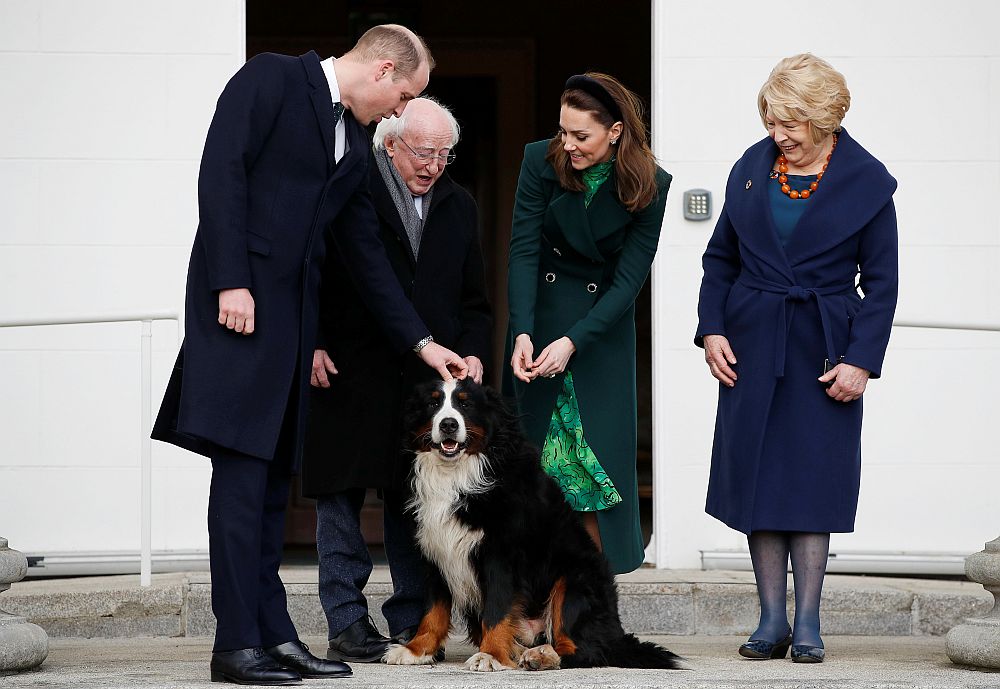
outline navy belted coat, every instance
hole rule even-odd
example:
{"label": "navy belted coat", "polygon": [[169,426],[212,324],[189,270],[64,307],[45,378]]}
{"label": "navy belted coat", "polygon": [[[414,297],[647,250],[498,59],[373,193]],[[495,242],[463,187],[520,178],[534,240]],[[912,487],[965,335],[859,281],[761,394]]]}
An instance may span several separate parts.
{"label": "navy belted coat", "polygon": [[[219,99],[207,137],[198,179],[199,223],[189,264],[185,308],[185,337],[151,436],[208,456],[219,446],[268,461],[274,458],[285,417],[289,415],[285,431],[293,465],[297,465],[303,442],[308,382],[317,330],[320,274],[328,239],[336,242],[359,282],[361,293],[398,351],[403,351],[428,333],[399,286],[377,234],[378,223],[368,190],[369,137],[349,111],[343,115],[349,149],[338,163],[334,156],[334,117],[331,93],[317,54],[311,51],[300,58],[266,53],[254,57],[230,80]],[[248,288],[255,301],[255,333],[239,335],[218,324],[218,292],[230,288]]]}
{"label": "navy belted coat", "polygon": [[615,573],[631,572],[642,563],[644,545],[640,527],[636,463],[637,431],[634,302],[646,279],[657,248],[671,176],[660,168],[656,170],[657,198],[639,212],[631,213],[617,200],[614,173],[597,191],[587,207],[582,193],[561,188],[554,168],[545,160],[548,140],[527,145],[516,192],[510,249],[508,282],[510,326],[505,363],[506,385],[514,391],[527,435],[538,448],[542,448],[564,377],[537,378],[528,385],[513,378],[509,364],[513,341],[521,332],[531,335],[535,356],[555,340],[567,335],[577,348],[569,363],[586,440],[622,497],[622,503],[596,513],[604,552]]}
{"label": "navy belted coat", "polygon": [[743,534],[759,530],[853,532],[859,492],[861,462],[860,445],[863,397],[847,404],[830,399],[819,381],[826,358],[870,370],[872,379],[880,377],[897,299],[898,256],[896,218],[892,197],[897,184],[882,164],[842,130],[827,171],[785,247],[780,244],[771,211],[767,185],[778,183],[769,176],[779,151],[769,137],[752,146],[734,166],[727,183],[724,207],[703,258],[704,276],[699,297],[696,345],[710,333],[727,336],[737,360],[735,388],[719,384],[719,398],[706,511]]}

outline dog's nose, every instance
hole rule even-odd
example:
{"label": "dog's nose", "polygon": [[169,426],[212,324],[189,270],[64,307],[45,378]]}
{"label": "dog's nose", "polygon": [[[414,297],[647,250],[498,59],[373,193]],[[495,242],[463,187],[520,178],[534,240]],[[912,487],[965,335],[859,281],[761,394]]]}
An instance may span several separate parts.
{"label": "dog's nose", "polygon": [[457,432],[459,428],[459,425],[456,419],[451,417],[446,418],[441,420],[439,424],[439,428],[442,433],[449,434],[453,434]]}

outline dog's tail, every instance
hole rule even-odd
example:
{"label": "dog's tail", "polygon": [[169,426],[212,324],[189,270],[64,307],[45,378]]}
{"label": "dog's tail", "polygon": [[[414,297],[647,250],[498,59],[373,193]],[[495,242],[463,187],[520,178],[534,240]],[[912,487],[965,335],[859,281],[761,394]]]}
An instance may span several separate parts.
{"label": "dog's tail", "polygon": [[626,633],[612,644],[610,664],[617,667],[628,668],[669,669],[683,669],[679,662],[681,658],[667,649],[647,641],[640,641],[635,635]]}

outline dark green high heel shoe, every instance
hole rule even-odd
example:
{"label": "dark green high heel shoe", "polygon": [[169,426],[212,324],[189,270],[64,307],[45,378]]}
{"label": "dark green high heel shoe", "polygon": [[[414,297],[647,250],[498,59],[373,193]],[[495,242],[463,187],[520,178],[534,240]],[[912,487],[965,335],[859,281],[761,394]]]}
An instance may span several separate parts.
{"label": "dark green high heel shoe", "polygon": [[764,640],[751,640],[741,645],[738,652],[742,656],[746,658],[755,660],[770,659],[780,659],[785,657],[790,647],[792,638],[790,630],[785,637],[777,642],[772,642]]}

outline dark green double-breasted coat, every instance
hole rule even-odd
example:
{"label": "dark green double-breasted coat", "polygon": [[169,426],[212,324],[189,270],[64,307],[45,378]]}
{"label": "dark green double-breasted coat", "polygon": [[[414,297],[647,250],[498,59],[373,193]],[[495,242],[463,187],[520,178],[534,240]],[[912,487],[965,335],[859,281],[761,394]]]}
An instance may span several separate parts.
{"label": "dark green double-breasted coat", "polygon": [[[648,207],[630,214],[617,199],[614,173],[598,190],[587,208],[583,193],[567,191],[560,186],[554,169],[545,159],[548,140],[527,145],[516,192],[509,260],[508,287],[510,321],[507,362],[514,338],[520,333],[530,333],[536,355],[552,341],[567,335],[577,348],[567,367],[572,373],[585,437],[624,500],[620,504],[597,513],[604,551],[616,574],[636,569],[643,560],[643,539],[640,531],[636,471],[636,399],[634,302],[647,277],[656,250],[671,176],[657,169],[658,196]],[[528,437],[540,448],[543,444],[555,403],[563,384],[562,375],[525,384],[514,379],[507,364],[507,383],[514,392]]]}

